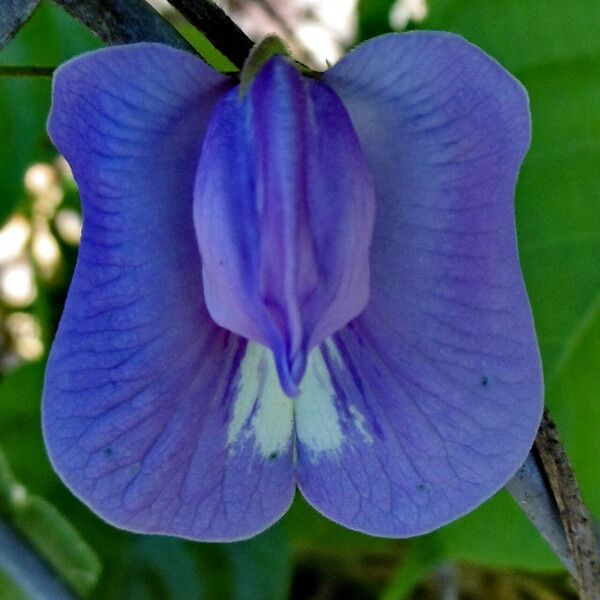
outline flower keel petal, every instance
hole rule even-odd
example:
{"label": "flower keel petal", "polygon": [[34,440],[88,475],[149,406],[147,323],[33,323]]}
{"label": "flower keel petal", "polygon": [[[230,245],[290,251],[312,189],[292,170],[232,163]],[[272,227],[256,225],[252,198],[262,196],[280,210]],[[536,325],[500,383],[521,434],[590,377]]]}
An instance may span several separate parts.
{"label": "flower keel petal", "polygon": [[285,58],[275,56],[262,69],[242,98],[238,88],[229,92],[216,107],[206,137],[196,182],[194,208],[196,229],[204,268],[203,272],[207,304],[213,318],[224,327],[270,348],[274,353],[283,389],[294,396],[305,369],[307,352],[358,314],[367,303],[369,276],[368,258],[374,215],[374,191],[360,146],[343,105],[326,85],[303,77]]}

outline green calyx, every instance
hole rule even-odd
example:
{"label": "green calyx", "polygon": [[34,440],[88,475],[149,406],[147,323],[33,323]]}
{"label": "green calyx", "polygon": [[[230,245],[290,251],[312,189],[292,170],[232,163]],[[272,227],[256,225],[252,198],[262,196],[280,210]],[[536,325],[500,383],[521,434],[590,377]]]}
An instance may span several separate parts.
{"label": "green calyx", "polygon": [[265,63],[267,63],[273,56],[278,55],[289,57],[290,53],[288,49],[280,38],[275,35],[269,35],[254,46],[244,64],[240,76],[240,97],[244,96],[254,78],[259,72]]}

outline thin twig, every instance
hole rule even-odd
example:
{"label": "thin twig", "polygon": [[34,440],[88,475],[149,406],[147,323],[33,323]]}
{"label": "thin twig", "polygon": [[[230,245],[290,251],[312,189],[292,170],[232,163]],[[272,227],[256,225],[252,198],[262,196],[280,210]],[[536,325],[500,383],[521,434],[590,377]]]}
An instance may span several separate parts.
{"label": "thin twig", "polygon": [[192,46],[157,12],[143,0],[65,0],[52,0],[86,26],[108,45],[142,42],[159,42],[194,53]]}
{"label": "thin twig", "polygon": [[75,596],[30,546],[8,525],[0,520],[0,567],[31,600],[76,600]]}
{"label": "thin twig", "polygon": [[572,468],[561,443],[554,423],[545,409],[534,447],[542,464],[560,514],[570,552],[573,559],[576,575],[576,583],[582,600],[600,600],[600,555],[592,521],[582,499]]}
{"label": "thin twig", "polygon": [[168,0],[187,20],[204,34],[208,40],[236,66],[241,69],[254,44],[252,40],[234,23],[220,7],[210,0]]}
{"label": "thin twig", "polygon": [[17,77],[52,77],[56,67],[34,66],[16,66],[0,65],[0,76]]}

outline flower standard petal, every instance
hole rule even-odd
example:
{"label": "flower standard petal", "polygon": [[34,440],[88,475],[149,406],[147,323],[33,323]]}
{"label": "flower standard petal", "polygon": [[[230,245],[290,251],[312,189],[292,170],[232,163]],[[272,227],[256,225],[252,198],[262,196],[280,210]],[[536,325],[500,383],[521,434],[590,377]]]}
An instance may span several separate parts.
{"label": "flower standard petal", "polygon": [[295,395],[304,372],[308,351],[364,310],[369,292],[369,251],[375,208],[373,186],[360,145],[347,114],[339,99],[325,84],[303,77],[288,60],[278,55],[266,62],[243,96],[238,88],[226,94],[215,109],[205,140],[196,182],[194,206],[195,224],[202,258],[207,307],[217,323],[273,350],[282,386],[289,395]]}
{"label": "flower standard petal", "polygon": [[327,516],[347,526],[373,534],[403,537],[427,532],[468,512],[504,485],[526,457],[542,414],[542,381],[539,354],[516,248],[513,201],[515,180],[530,139],[530,125],[526,94],[520,84],[484,53],[456,36],[434,32],[385,36],[362,45],[324,74],[324,80],[343,100],[361,141],[375,184],[377,211],[372,250],[370,303],[360,317],[320,347],[318,359],[326,368],[327,386],[335,391],[328,420],[303,428],[311,402],[302,396],[296,404],[299,484],[306,498]]}
{"label": "flower standard petal", "polygon": [[[43,405],[44,436],[52,462],[67,485],[98,514],[118,526],[137,531],[172,534],[195,539],[222,540],[245,538],[265,528],[287,509],[293,494],[291,411],[278,427],[265,422],[264,406],[269,404],[268,387],[242,380],[242,365],[263,360],[245,341],[216,326],[205,309],[200,262],[192,219],[192,191],[199,155],[210,114],[220,96],[233,85],[194,56],[156,44],[141,44],[98,51],[74,60],[59,69],[55,80],[49,128],[52,139],[71,165],[81,193],[84,219],[83,234],[76,269],[47,369]],[[235,412],[234,402],[252,395],[252,402],[246,400]]]}

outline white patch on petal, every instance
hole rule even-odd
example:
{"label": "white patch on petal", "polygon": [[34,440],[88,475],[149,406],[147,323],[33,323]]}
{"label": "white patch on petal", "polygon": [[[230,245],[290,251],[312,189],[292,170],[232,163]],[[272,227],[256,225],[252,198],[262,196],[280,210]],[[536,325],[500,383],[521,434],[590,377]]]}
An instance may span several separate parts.
{"label": "white patch on petal", "polygon": [[353,423],[367,445],[372,445],[374,440],[372,436],[365,426],[365,420],[364,416],[360,411],[355,405],[350,405],[348,409],[353,419]]}
{"label": "white patch on petal", "polygon": [[296,430],[298,438],[308,449],[312,458],[316,460],[318,455],[322,453],[336,453],[340,451],[344,440],[335,403],[335,390],[332,384],[328,370],[320,350],[316,348],[309,354],[306,372],[300,385],[302,394],[294,400],[294,411],[296,423]]}
{"label": "white patch on petal", "polygon": [[234,452],[237,441],[253,437],[258,450],[265,459],[287,450],[293,431],[293,401],[282,392],[271,351],[258,344],[249,342],[240,366],[240,386],[233,406],[233,416],[228,428],[228,444],[230,452]]}
{"label": "white patch on petal", "polygon": [[[372,445],[374,440],[371,434],[365,426],[365,418],[363,414],[356,405],[349,405],[348,410],[352,417],[353,424],[367,445]],[[335,342],[331,339],[324,342],[330,360],[343,370],[346,368],[343,362],[343,359]]]}
{"label": "white patch on petal", "polygon": [[261,356],[259,352],[251,347],[254,345],[249,343],[240,367],[241,371],[240,376],[240,386],[236,397],[234,401],[233,412],[233,416],[229,424],[228,431],[228,445],[231,446],[241,434],[243,429],[251,414],[253,408],[261,392],[262,384],[260,380],[259,363]]}
{"label": "white patch on petal", "polygon": [[326,347],[330,360],[338,365],[343,367],[343,359],[341,355],[337,346],[333,340],[329,339],[324,342],[324,346]]}
{"label": "white patch on petal", "polygon": [[294,417],[293,412],[293,400],[286,396],[281,389],[274,362],[270,351],[266,351],[268,364],[267,369],[267,378],[263,392],[260,398],[258,408],[252,422],[256,440],[263,456],[270,457],[284,451],[288,448],[293,432]]}

